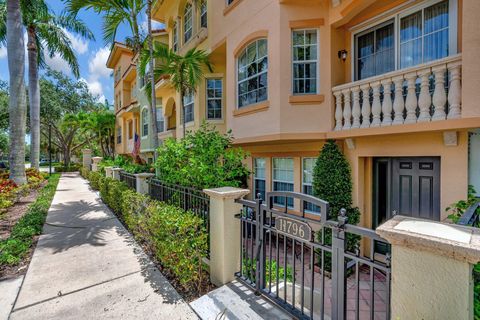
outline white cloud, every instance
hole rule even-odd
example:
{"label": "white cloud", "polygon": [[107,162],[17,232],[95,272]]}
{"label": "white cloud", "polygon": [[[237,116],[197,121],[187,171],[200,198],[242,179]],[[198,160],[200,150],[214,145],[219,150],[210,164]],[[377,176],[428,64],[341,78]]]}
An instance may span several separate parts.
{"label": "white cloud", "polygon": [[70,40],[74,51],[79,54],[83,54],[87,52],[89,44],[89,41],[87,40],[82,39],[82,37],[75,35],[64,29],[64,31]]}
{"label": "white cloud", "polygon": [[98,101],[103,102],[105,101],[104,89],[101,81],[100,80],[104,78],[109,78],[111,74],[111,70],[106,67],[106,63],[108,59],[110,53],[110,49],[108,47],[104,47],[97,50],[90,58],[88,62],[88,66],[89,74],[87,79],[83,78],[82,79],[87,85],[89,89],[92,94],[98,96]]}
{"label": "white cloud", "polygon": [[52,69],[58,71],[60,71],[66,74],[71,75],[71,70],[68,64],[60,55],[56,54],[52,57],[51,57],[47,54],[45,54],[45,61],[48,66]]}
{"label": "white cloud", "polygon": [[6,47],[2,47],[4,46],[0,47],[0,59],[6,58],[7,56],[7,51]]}
{"label": "white cloud", "polygon": [[102,77],[109,77],[111,73],[111,70],[107,68],[106,63],[110,54],[110,50],[107,46],[103,48],[99,49],[89,61],[89,67],[90,79],[97,80]]}

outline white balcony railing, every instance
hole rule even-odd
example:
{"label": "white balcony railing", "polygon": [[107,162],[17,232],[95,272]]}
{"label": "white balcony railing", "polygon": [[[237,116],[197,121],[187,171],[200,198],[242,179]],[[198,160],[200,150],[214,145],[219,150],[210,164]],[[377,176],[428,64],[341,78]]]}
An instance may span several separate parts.
{"label": "white balcony railing", "polygon": [[461,118],[461,54],[449,57],[417,66],[388,73],[378,76],[338,86],[332,89],[335,99],[335,117],[336,123],[335,130],[345,130],[357,128],[364,128],[385,126]]}

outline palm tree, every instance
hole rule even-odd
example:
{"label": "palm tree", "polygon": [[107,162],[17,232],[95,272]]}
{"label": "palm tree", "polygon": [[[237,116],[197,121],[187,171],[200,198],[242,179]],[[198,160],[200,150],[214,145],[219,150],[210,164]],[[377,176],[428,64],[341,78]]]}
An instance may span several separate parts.
{"label": "palm tree", "polygon": [[[185,112],[183,98],[187,95],[195,93],[200,82],[204,77],[205,66],[212,73],[212,66],[209,60],[208,54],[204,51],[193,48],[186,52],[183,56],[176,53],[163,43],[155,43],[153,53],[151,56],[159,61],[159,65],[154,68],[154,79],[158,79],[161,77],[169,77],[169,80],[175,90],[180,93],[180,107],[182,111],[183,137],[185,137],[186,130],[185,125]],[[146,65],[152,60],[148,51],[144,50],[141,55],[139,73],[144,76],[146,69]],[[145,87],[146,92],[149,92],[156,81],[149,81]]]}
{"label": "palm tree", "polygon": [[9,162],[10,168],[10,178],[18,184],[26,184],[25,165],[25,146],[26,114],[26,93],[24,81],[25,56],[24,47],[22,22],[22,18],[20,6],[20,0],[7,0],[6,7],[3,11],[6,16],[6,37],[8,61],[10,81],[9,98],[9,120],[10,142]]}
{"label": "palm tree", "polygon": [[[151,85],[150,92],[151,98],[149,99],[150,103],[150,121],[153,133],[154,161],[157,157],[157,150],[159,146],[158,132],[157,123],[156,118],[157,120],[156,100],[155,85]],[[149,69],[152,70],[154,69],[153,46],[153,40],[151,18],[151,12],[153,4],[151,0],[147,0],[147,15],[148,37],[148,46],[150,59],[149,60]],[[150,72],[150,82],[155,84],[155,77],[153,72]],[[148,91],[147,94],[148,97]]]}
{"label": "palm tree", "polygon": [[127,39],[126,42],[135,52],[139,52],[142,46],[142,37],[138,22],[138,17],[141,12],[145,8],[145,4],[143,0],[66,0],[67,11],[71,13],[74,17],[82,9],[95,11],[98,14],[103,14],[103,36],[104,40],[107,44],[111,44],[115,41],[118,29],[121,25],[126,24],[131,28],[132,38]]}
{"label": "palm tree", "polygon": [[[40,98],[39,75],[39,67],[45,67],[44,56],[45,51],[51,56],[58,54],[66,61],[75,76],[79,78],[79,67],[77,59],[71,46],[71,42],[65,30],[78,34],[87,39],[94,39],[93,34],[83,22],[72,16],[61,16],[57,17],[51,13],[47,5],[44,0],[23,0],[21,5],[23,22],[27,30],[28,42],[27,41],[28,57],[29,91],[30,117],[31,149],[31,154],[30,158],[32,167],[39,169],[40,143]],[[2,41],[5,37],[0,26],[0,41]],[[0,25],[6,21],[1,20]]]}

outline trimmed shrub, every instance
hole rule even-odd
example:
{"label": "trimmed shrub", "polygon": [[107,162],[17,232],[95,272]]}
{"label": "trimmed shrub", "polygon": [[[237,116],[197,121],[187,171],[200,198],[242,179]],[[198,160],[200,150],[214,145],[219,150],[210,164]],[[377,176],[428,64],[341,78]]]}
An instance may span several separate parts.
{"label": "trimmed shrub", "polygon": [[59,173],[64,172],[74,172],[79,171],[79,170],[81,166],[80,164],[71,164],[67,167],[62,165],[55,165],[54,168],[55,172]]}
{"label": "trimmed shrub", "polygon": [[102,174],[98,172],[94,172],[90,171],[88,174],[88,179],[90,182],[91,187],[95,190],[99,190],[100,188],[100,182],[105,178]]}
{"label": "trimmed shrub", "polygon": [[[360,210],[357,208],[352,208],[352,188],[351,171],[349,163],[334,140],[328,140],[323,147],[314,167],[313,178],[313,195],[328,202],[330,210],[328,214],[328,219],[337,220],[339,213],[342,208],[347,209],[348,224],[358,224],[360,220]],[[346,249],[354,253],[359,244],[361,237],[357,235],[346,233]],[[324,243],[330,246],[332,243],[332,232],[330,228],[325,228]],[[331,271],[331,253],[326,252],[324,264],[327,271]],[[322,234],[320,231],[317,235],[317,239],[321,242]]]}
{"label": "trimmed shrub", "polygon": [[145,226],[149,236],[153,244],[156,256],[163,266],[175,275],[181,285],[186,289],[198,288],[202,283],[206,274],[202,260],[202,258],[206,256],[208,248],[208,236],[203,224],[202,219],[192,213],[186,212],[177,207],[154,201],[147,208],[147,213],[144,219]]}
{"label": "trimmed shrub", "polygon": [[207,255],[208,245],[208,235],[202,219],[191,212],[186,212],[177,207],[153,200],[149,196],[140,194],[127,188],[125,184],[116,180],[105,177],[97,172],[87,172],[82,169],[81,174],[87,176],[93,188],[100,191],[100,195],[104,201],[120,218],[138,241],[143,243],[150,248],[164,269],[172,275],[184,289],[196,292],[201,292],[201,285],[208,275],[202,260]]}

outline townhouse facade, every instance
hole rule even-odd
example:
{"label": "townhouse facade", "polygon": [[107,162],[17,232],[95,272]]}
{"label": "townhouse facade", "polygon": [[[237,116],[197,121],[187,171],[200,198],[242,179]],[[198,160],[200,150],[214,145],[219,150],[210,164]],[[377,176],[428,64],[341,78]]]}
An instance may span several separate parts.
{"label": "townhouse facade", "polygon": [[[182,116],[186,117],[186,130],[195,130],[204,121],[211,122],[220,131],[232,130],[236,144],[251,153],[248,163],[253,172],[249,184],[252,194],[280,191],[312,192],[312,172],[316,158],[327,139],[334,139],[343,151],[351,166],[352,172],[354,205],[360,207],[362,226],[374,228],[396,214],[439,220],[447,219],[446,206],[467,197],[468,184],[472,184],[480,194],[480,66],[479,62],[480,36],[477,31],[476,17],[480,12],[480,3],[474,0],[214,0],[201,2],[197,5],[185,0],[166,0],[158,3],[153,11],[154,19],[164,24],[170,48],[181,55],[194,46],[209,53],[215,71],[207,74],[194,95],[182,98],[172,89],[166,77],[156,83],[157,100],[165,130],[159,133],[160,139],[182,137]],[[315,211],[315,207],[300,208],[300,203],[287,199],[286,205],[293,211]],[[119,124],[129,132],[130,112],[134,113],[128,106]],[[180,98],[184,99],[185,115],[178,109]],[[140,131],[145,120],[138,114]]]}

